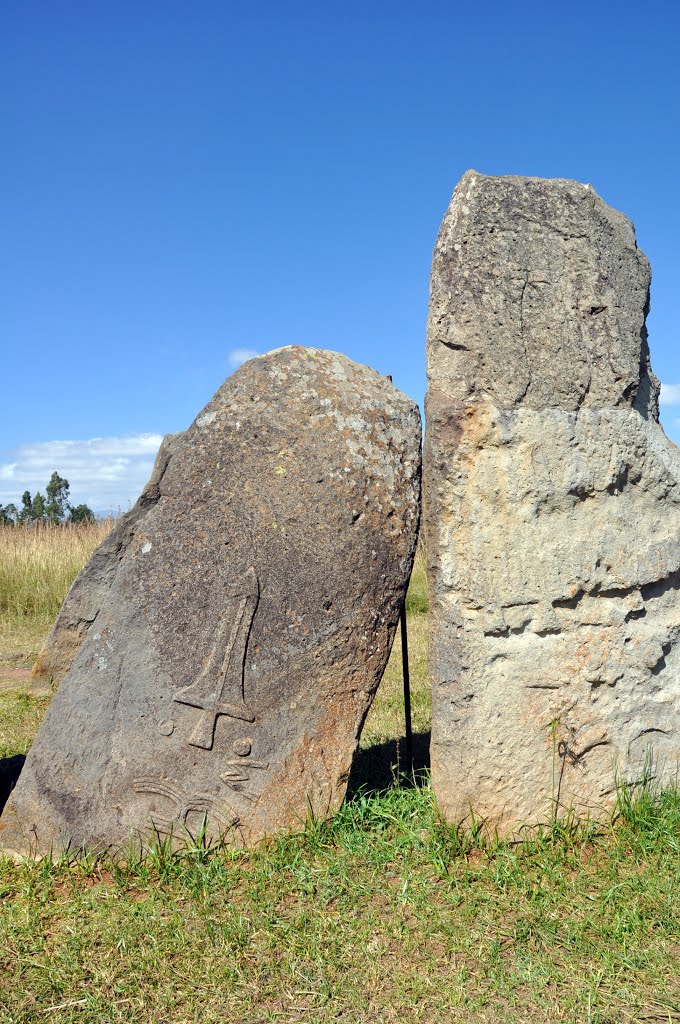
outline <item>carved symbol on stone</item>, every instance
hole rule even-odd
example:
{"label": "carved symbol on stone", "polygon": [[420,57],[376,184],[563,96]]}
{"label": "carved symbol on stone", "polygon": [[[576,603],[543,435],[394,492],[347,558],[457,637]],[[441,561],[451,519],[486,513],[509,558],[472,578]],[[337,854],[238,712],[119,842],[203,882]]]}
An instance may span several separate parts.
{"label": "carved symbol on stone", "polygon": [[170,835],[187,828],[197,832],[209,820],[211,833],[223,835],[229,828],[238,824],[239,818],[232,810],[219,805],[212,797],[204,794],[190,795],[178,787],[151,777],[142,777],[133,781],[133,787],[136,793],[163,797],[168,802],[171,813],[161,816],[152,813],[151,819],[153,827],[158,833]]}
{"label": "carved symbol on stone", "polygon": [[241,783],[247,783],[251,781],[249,773],[250,769],[266,770],[269,766],[269,762],[249,758],[251,747],[251,742],[249,738],[245,738],[236,741],[233,746],[234,753],[238,755],[239,760],[228,760],[226,764],[228,770],[222,773],[220,777],[235,793],[252,803],[256,802],[260,798],[248,793],[241,788]]}
{"label": "carved symbol on stone", "polygon": [[254,568],[250,566],[245,577],[246,594],[236,596],[233,607],[228,608],[219,627],[215,643],[207,663],[194,683],[177,691],[172,698],[176,702],[201,709],[201,714],[189,740],[192,745],[209,750],[213,748],[216,720],[221,715],[252,723],[255,717],[244,700],[243,675],[247,643],[259,597],[259,586]]}

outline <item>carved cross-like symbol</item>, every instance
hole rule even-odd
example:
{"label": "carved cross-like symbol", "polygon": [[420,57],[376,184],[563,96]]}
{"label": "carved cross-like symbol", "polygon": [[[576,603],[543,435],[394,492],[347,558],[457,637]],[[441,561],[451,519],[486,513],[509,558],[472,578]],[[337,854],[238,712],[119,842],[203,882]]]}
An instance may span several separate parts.
{"label": "carved cross-like symbol", "polygon": [[228,613],[223,617],[210,657],[195,682],[177,691],[172,697],[175,702],[201,709],[201,714],[189,740],[190,744],[208,750],[212,749],[217,717],[223,715],[251,723],[256,718],[244,700],[243,677],[246,647],[259,596],[258,582],[254,568],[250,567],[245,577],[246,594],[236,596],[233,615]]}

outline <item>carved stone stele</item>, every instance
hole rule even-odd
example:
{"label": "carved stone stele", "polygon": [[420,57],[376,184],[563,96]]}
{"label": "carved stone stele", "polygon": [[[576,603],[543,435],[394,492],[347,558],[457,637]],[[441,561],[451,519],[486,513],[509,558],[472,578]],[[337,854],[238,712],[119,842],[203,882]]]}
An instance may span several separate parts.
{"label": "carved stone stele", "polygon": [[580,814],[604,815],[612,808],[617,783],[633,783],[651,775],[658,784],[676,778],[680,751],[680,454],[658,425],[658,383],[651,371],[645,326],[650,280],[649,262],[636,245],[633,224],[602,201],[590,186],[567,180],[484,176],[468,171],[456,189],[437,238],[433,262],[427,348],[428,382],[424,468],[424,505],[431,607],[430,668],[433,684],[432,780],[440,807],[452,822],[474,813],[504,833],[573,809]]}
{"label": "carved stone stele", "polygon": [[341,803],[362,724],[385,667],[412,566],[419,517],[420,421],[417,407],[381,375],[336,353],[292,346],[252,360],[230,377],[186,432],[166,439],[146,489],[72,586],[36,671],[61,681],[0,822],[0,845],[21,852],[83,847],[123,849],[157,834],[182,840],[206,826],[208,837],[246,845],[278,830],[301,827],[308,815],[326,816]]}

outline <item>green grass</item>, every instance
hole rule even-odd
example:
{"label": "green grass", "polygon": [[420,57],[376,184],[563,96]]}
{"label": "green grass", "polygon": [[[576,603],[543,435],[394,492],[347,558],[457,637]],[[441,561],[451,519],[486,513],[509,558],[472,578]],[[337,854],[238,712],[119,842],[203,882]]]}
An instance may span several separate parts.
{"label": "green grass", "polygon": [[[262,1024],[266,1022],[426,1024],[472,1022],[601,1024],[680,1021],[680,793],[621,792],[616,816],[608,826],[576,821],[548,826],[516,844],[494,840],[479,828],[453,829],[440,820],[424,769],[415,780],[403,779],[403,717],[399,638],[365,727],[349,800],[334,818],[246,853],[206,848],[200,842],[179,852],[156,848],[143,862],[132,856],[123,864],[92,860],[13,864],[0,858],[0,1024],[138,1022],[142,1024]],[[425,593],[419,568],[409,594],[409,643],[417,756],[424,765],[430,716],[427,680],[426,615],[415,610]],[[0,757],[26,751],[48,700],[27,695],[18,681],[0,695]],[[22,623],[0,622],[0,660],[13,664],[11,650],[18,638],[21,665],[42,640],[40,617],[23,616]]]}
{"label": "green grass", "polygon": [[678,903],[678,848],[680,797],[672,793],[630,801],[614,826],[548,830],[518,846],[486,842],[441,823],[426,786],[355,797],[333,819],[249,853],[188,849],[180,855],[161,850],[142,863],[61,865],[33,864],[0,867],[0,1021],[17,1024],[50,1018],[65,1022],[137,1021],[142,1022],[377,1021],[671,1021],[680,1019]]}
{"label": "green grass", "polygon": [[18,754],[26,754],[49,702],[47,697],[34,697],[18,689],[0,693],[0,758],[5,758]]}

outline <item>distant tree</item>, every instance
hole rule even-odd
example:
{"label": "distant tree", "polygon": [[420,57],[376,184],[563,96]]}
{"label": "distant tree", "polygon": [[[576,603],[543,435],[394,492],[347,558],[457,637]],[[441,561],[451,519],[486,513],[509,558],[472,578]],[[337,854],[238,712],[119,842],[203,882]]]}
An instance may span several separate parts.
{"label": "distant tree", "polygon": [[68,481],[55,470],[52,474],[46,488],[46,496],[39,492],[32,497],[30,491],[26,490],[21,497],[21,509],[17,510],[16,506],[12,504],[4,507],[0,506],[0,525],[12,522],[28,526],[34,523],[48,523],[56,526],[67,521],[75,524],[95,521],[94,512],[85,504],[71,506],[68,501],[70,489]]}
{"label": "distant tree", "polygon": [[44,496],[40,492],[36,492],[31,504],[31,520],[35,522],[41,522],[46,521],[47,517],[46,508],[47,503]]}
{"label": "distant tree", "polygon": [[70,508],[69,522],[76,524],[90,522],[94,522],[95,518],[94,514],[87,504],[80,504],[77,506]]}
{"label": "distant tree", "polygon": [[12,502],[7,505],[0,508],[0,523],[7,525],[15,525],[18,519],[18,512],[17,508]]}
{"label": "distant tree", "polygon": [[45,507],[45,513],[47,520],[51,523],[58,523],[63,521],[69,508],[68,502],[69,492],[69,484],[67,480],[60,477],[58,473],[54,471],[46,488],[47,501]]}
{"label": "distant tree", "polygon": [[31,521],[32,515],[32,500],[30,492],[27,489],[23,494],[21,500],[22,506],[18,518],[20,523],[27,524]]}

